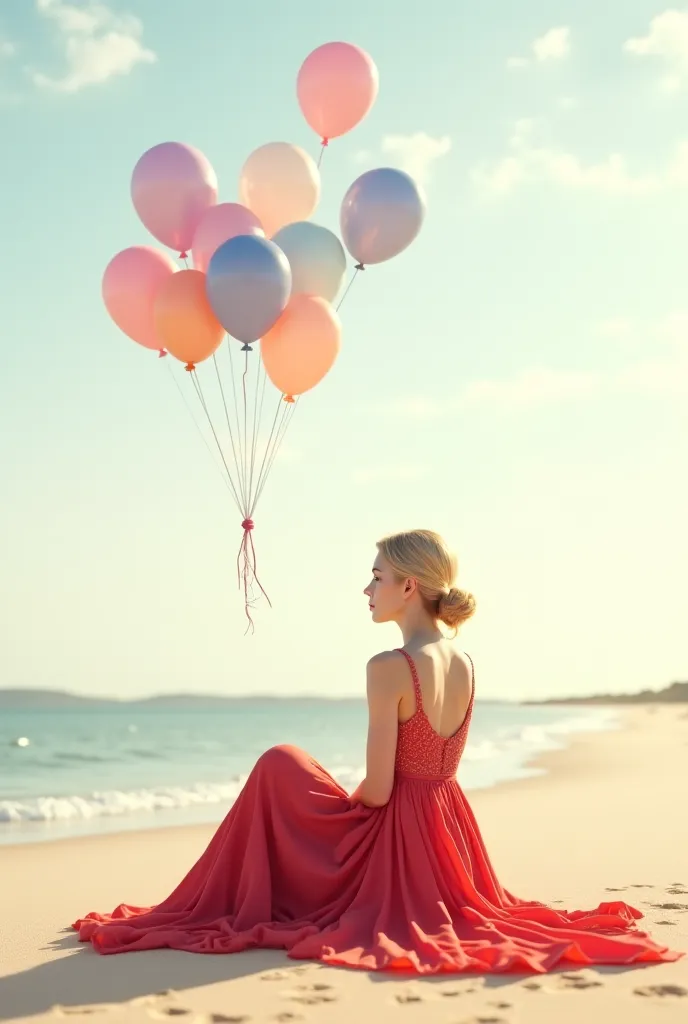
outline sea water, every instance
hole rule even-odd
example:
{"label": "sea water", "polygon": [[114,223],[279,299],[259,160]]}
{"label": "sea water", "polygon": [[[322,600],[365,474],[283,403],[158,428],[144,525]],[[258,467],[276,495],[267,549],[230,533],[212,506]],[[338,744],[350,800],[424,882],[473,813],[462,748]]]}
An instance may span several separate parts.
{"label": "sea water", "polygon": [[[305,749],[351,792],[364,775],[367,712],[364,700],[299,699],[241,699],[228,701],[225,707],[167,710],[135,703],[75,710],[18,710],[0,713],[0,843],[15,843],[127,830],[220,821],[231,806],[258,756],[271,745],[290,742]],[[472,790],[539,773],[529,762],[540,752],[561,748],[575,732],[614,729],[619,718],[610,708],[519,705],[476,701],[466,752],[458,773],[463,789]]]}

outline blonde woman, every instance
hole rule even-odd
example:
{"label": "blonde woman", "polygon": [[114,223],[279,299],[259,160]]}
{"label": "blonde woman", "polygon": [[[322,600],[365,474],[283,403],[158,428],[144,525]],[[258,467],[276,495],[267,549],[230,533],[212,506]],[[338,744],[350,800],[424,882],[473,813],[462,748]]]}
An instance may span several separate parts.
{"label": "blonde woman", "polygon": [[381,539],[365,592],[374,622],[396,622],[402,634],[403,647],[374,656],[367,666],[368,727],[366,776],[350,796],[321,765],[295,746],[274,746],[260,757],[240,794],[203,854],[172,894],[157,906],[146,908],[121,905],[110,915],[91,914],[73,924],[82,939],[104,954],[166,947],[200,953],[232,953],[255,947],[284,948],[290,957],[371,970],[404,969],[420,973],[546,971],[565,964],[622,964],[674,960],[683,955],[651,940],[635,923],[642,914],[623,902],[605,903],[593,910],[567,912],[515,898],[497,880],[472,811],[456,777],[474,706],[475,682],[472,660],[446,640],[441,625],[456,631],[476,610],[472,595],[456,586],[457,562],[441,538],[432,531],[416,530]]}

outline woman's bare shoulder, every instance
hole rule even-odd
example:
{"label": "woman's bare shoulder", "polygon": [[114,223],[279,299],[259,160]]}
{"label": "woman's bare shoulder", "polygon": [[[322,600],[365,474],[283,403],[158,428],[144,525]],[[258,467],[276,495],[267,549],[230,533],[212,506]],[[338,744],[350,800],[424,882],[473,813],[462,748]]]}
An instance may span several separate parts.
{"label": "woman's bare shoulder", "polygon": [[367,678],[369,686],[391,686],[398,687],[404,678],[405,658],[399,650],[386,650],[375,655],[367,662]]}

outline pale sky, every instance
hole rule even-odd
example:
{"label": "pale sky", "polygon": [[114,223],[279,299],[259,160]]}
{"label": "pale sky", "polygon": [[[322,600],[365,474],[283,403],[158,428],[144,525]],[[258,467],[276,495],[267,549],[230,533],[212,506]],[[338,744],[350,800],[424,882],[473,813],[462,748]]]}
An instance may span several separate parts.
{"label": "pale sky", "polygon": [[[406,13],[400,3],[347,4],[155,0],[4,0],[0,7],[0,113],[3,145],[0,220],[3,227],[1,426],[3,442],[0,687],[57,687],[82,693],[136,697],[160,692],[363,694],[365,659],[400,642],[392,627],[372,627],[363,595],[380,534],[422,526],[443,531],[460,556],[460,584],[474,591],[479,609],[459,640],[476,661],[478,697],[512,699],[660,687],[688,676],[685,582],[688,578],[688,10],[640,0],[461,3],[433,0]],[[342,355],[327,380],[302,401],[258,509],[255,536],[263,582],[275,606],[256,609],[256,634],[248,637],[234,570],[241,521],[191,423],[164,364],[119,333],[102,306],[99,281],[110,257],[129,244],[154,244],[128,199],[130,175],[140,154],[172,138],[201,148],[218,172],[221,201],[236,201],[239,168],[256,145],[289,140],[317,155],[317,140],[301,117],[294,90],[299,63],[318,44],[339,38],[362,45],[379,65],[381,93],[367,120],[328,149],[323,167],[323,200],[313,219],[337,230],[339,204],[350,182],[369,166],[398,165],[420,178],[428,194],[428,216],[416,243],[396,260],[365,271],[345,302]]]}

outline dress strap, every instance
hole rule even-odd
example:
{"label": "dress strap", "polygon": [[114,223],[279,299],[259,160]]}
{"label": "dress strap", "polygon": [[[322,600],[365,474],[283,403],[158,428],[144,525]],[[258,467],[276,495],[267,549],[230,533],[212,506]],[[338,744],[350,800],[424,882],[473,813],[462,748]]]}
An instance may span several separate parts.
{"label": "dress strap", "polygon": [[470,655],[466,652],[464,652],[468,658],[471,664],[472,672],[472,684],[471,695],[469,703],[469,706],[473,704],[475,693],[475,670],[473,661]]}
{"label": "dress strap", "polygon": [[417,671],[415,663],[412,657],[402,648],[395,649],[404,656],[409,666],[413,681],[416,700],[416,713],[423,710],[422,694]]}

